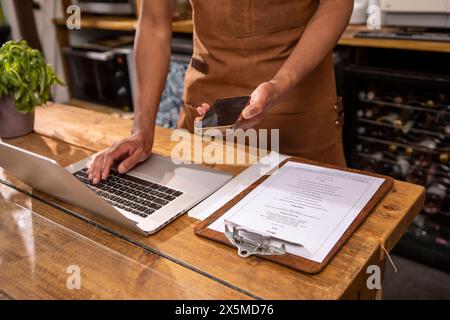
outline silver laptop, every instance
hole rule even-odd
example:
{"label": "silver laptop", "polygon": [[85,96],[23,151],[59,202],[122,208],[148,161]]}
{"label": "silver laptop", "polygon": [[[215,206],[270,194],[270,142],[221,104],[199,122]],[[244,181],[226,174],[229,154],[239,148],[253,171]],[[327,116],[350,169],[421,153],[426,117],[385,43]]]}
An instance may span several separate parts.
{"label": "silver laptop", "polygon": [[154,155],[126,174],[119,174],[113,170],[109,178],[97,185],[93,185],[87,178],[86,167],[93,157],[86,158],[79,162],[66,168],[61,167],[53,160],[4,143],[0,141],[0,166],[10,172],[30,186],[61,200],[87,210],[137,232],[147,235],[154,233],[197,204],[218,189],[230,179],[231,175],[218,171],[205,168],[199,165],[175,165],[170,158]]}

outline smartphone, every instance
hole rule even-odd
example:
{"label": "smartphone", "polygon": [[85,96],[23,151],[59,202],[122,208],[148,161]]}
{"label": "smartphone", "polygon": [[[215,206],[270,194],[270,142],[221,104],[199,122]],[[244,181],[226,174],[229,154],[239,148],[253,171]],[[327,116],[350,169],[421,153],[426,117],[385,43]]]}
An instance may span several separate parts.
{"label": "smartphone", "polygon": [[250,96],[240,96],[236,97],[222,98],[216,100],[208,111],[201,120],[195,122],[195,132],[199,134],[203,134],[205,130],[211,129],[215,129],[219,130],[223,134],[228,129],[233,129],[236,123],[239,119],[244,108],[249,104],[250,100]]}

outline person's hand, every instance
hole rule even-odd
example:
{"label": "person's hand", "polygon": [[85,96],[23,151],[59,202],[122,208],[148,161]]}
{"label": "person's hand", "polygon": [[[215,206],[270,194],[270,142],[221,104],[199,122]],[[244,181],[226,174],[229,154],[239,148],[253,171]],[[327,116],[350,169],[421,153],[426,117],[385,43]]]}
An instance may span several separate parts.
{"label": "person's hand", "polygon": [[97,156],[91,164],[88,170],[89,179],[95,184],[99,183],[100,181],[108,178],[111,167],[116,161],[120,161],[118,168],[119,173],[125,173],[141,162],[145,161],[150,156],[153,143],[153,134],[145,134],[137,132],[130,137],[112,145],[111,147]]}
{"label": "person's hand", "polygon": [[199,115],[199,117],[194,120],[198,121],[196,120],[200,121],[205,115],[210,108],[210,105],[206,103],[203,103],[201,106],[196,109]]}
{"label": "person's hand", "polygon": [[[242,117],[237,123],[237,127],[243,129],[248,129],[253,127],[257,124],[263,119],[265,115],[273,106],[278,97],[275,86],[272,82],[264,82],[257,87],[252,93],[249,105],[242,110]],[[198,107],[197,111],[202,118],[210,108],[209,104],[204,103],[202,106]]]}

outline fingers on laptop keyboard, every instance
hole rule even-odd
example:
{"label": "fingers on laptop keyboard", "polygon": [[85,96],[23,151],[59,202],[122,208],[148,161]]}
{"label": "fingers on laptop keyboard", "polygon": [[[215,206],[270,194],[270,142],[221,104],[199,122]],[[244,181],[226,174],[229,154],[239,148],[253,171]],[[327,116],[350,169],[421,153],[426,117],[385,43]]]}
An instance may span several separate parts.
{"label": "fingers on laptop keyboard", "polygon": [[113,206],[127,211],[142,217],[147,217],[167,204],[183,194],[183,192],[166,187],[153,182],[147,181],[128,175],[120,175],[117,171],[112,170],[108,179],[99,183],[94,185],[89,179],[89,169],[84,169],[74,174],[78,179],[84,183],[91,189]]}

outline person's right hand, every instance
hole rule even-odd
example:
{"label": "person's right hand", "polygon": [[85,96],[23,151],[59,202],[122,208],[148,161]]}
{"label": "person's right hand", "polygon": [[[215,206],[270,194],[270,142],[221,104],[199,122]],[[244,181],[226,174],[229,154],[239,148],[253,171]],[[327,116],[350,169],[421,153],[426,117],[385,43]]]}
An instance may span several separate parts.
{"label": "person's right hand", "polygon": [[99,183],[100,181],[108,178],[110,170],[114,162],[120,161],[118,168],[119,173],[125,173],[141,162],[145,161],[150,156],[153,143],[153,134],[145,134],[137,132],[130,137],[114,144],[110,148],[98,155],[91,164],[88,170],[89,179],[95,184]]}

